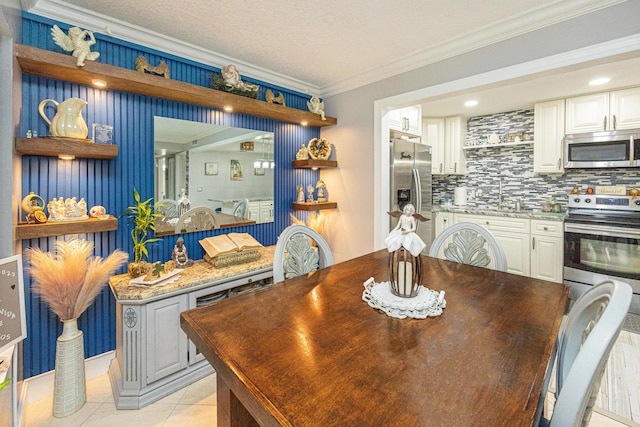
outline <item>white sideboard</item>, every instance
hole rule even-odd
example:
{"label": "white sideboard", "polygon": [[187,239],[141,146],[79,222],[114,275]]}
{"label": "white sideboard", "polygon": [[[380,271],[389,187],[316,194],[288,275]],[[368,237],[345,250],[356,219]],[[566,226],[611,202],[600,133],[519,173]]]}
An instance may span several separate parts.
{"label": "white sideboard", "polygon": [[261,256],[259,260],[218,269],[201,260],[181,271],[177,280],[162,286],[150,287],[129,286],[129,275],[112,276],[109,283],[117,302],[116,355],[109,368],[109,376],[117,409],[137,409],[142,408],[212,373],[213,369],[180,328],[180,313],[186,310],[215,302],[243,291],[271,284],[274,247],[260,248]]}

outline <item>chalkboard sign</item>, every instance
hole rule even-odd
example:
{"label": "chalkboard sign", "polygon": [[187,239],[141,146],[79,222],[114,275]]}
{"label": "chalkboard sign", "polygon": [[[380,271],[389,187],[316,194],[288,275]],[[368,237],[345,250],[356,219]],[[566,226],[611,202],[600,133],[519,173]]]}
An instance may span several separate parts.
{"label": "chalkboard sign", "polygon": [[0,259],[0,352],[26,338],[26,327],[22,259],[21,255],[16,255],[11,257]]}

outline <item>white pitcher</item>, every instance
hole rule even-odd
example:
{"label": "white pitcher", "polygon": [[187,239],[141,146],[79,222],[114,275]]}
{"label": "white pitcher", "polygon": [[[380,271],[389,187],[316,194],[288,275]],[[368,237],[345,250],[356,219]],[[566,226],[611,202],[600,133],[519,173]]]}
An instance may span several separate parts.
{"label": "white pitcher", "polygon": [[[89,103],[79,98],[70,98],[60,103],[51,99],[46,99],[41,102],[39,106],[39,113],[50,126],[50,132],[52,136],[65,137],[71,138],[86,139],[88,133],[88,129],[81,113],[84,106]],[[44,112],[44,108],[48,102],[52,102],[57,108],[57,112],[51,121]]]}

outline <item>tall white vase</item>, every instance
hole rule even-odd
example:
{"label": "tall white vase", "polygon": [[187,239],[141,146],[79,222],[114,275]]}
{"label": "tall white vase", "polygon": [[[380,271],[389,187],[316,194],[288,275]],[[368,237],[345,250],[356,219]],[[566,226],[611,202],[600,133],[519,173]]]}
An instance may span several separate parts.
{"label": "tall white vase", "polygon": [[77,318],[72,320],[63,321],[63,331],[57,340],[56,350],[55,371],[54,391],[53,398],[53,413],[54,417],[60,418],[68,416],[74,413],[80,409],[86,401],[86,389],[85,376],[84,353],[83,332],[77,329]]}

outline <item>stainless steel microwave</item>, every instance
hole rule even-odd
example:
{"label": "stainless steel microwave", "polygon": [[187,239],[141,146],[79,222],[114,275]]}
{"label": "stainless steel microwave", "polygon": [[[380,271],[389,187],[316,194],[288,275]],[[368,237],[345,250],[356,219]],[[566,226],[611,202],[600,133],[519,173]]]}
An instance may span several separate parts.
{"label": "stainless steel microwave", "polygon": [[625,167],[640,167],[640,129],[634,129],[578,134],[569,134],[564,137],[564,168],[602,168]]}

